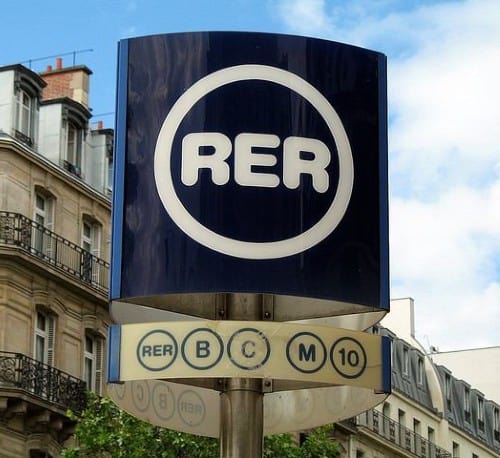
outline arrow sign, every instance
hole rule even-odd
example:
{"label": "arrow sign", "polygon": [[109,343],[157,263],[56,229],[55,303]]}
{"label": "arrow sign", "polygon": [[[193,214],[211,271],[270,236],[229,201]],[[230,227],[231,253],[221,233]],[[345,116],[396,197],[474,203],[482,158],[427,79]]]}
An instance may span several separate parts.
{"label": "arrow sign", "polygon": [[346,385],[369,388],[383,392],[390,392],[390,341],[386,337],[345,329],[289,323],[238,321],[191,321],[183,322],[148,323],[121,325],[113,325],[110,332],[109,345],[110,364],[108,382],[180,378],[214,378],[231,377],[264,378],[323,383],[330,385]]}

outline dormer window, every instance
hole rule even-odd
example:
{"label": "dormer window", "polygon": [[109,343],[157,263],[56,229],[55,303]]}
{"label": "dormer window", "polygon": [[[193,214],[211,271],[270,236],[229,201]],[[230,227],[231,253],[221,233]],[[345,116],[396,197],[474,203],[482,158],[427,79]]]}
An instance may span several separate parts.
{"label": "dormer window", "polygon": [[24,89],[20,89],[17,96],[17,130],[24,135],[30,138],[33,138],[33,130],[35,118],[35,112],[36,102],[32,96]]}
{"label": "dormer window", "polygon": [[72,172],[76,175],[81,177],[82,157],[83,133],[83,129],[76,122],[72,120],[67,120],[67,130],[66,153],[66,161],[73,166]]}
{"label": "dormer window", "polygon": [[478,426],[481,431],[484,431],[484,399],[480,397],[477,398],[478,416]]}
{"label": "dormer window", "polygon": [[417,381],[418,385],[423,385],[424,381],[424,360],[419,355],[417,362]]}
{"label": "dormer window", "polygon": [[451,408],[452,386],[452,382],[450,374],[445,372],[444,375],[444,395],[446,402],[447,409],[450,410]]}
{"label": "dormer window", "polygon": [[464,390],[464,405],[465,421],[469,423],[470,423],[471,416],[470,403],[470,392],[469,388],[465,387]]}
{"label": "dormer window", "polygon": [[403,374],[405,375],[409,375],[409,352],[407,347],[403,347]]}
{"label": "dormer window", "polygon": [[500,409],[499,409],[495,407],[493,410],[493,427],[495,440],[500,442]]}
{"label": "dormer window", "polygon": [[83,174],[82,171],[84,164],[84,145],[83,145],[86,128],[87,120],[84,114],[80,112],[83,108],[78,106],[72,101],[66,100],[67,105],[63,109],[64,146],[63,151],[63,164],[64,168],[74,175],[81,178]]}
{"label": "dormer window", "polygon": [[15,103],[15,115],[13,125],[15,137],[19,140],[31,147],[34,147],[36,142],[39,105],[39,96],[43,82],[38,81],[38,77],[26,69],[19,66],[15,79],[14,93]]}

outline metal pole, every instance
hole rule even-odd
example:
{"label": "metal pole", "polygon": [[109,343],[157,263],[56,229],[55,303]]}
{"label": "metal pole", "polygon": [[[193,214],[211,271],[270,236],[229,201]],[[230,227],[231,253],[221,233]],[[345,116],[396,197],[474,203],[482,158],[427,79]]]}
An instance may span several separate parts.
{"label": "metal pole", "polygon": [[[261,379],[239,378],[226,379],[224,390],[221,395],[221,413],[220,454],[221,458],[261,458],[263,451],[263,398],[262,383]],[[262,296],[257,294],[227,294],[226,299],[225,319],[234,320],[262,320]]]}

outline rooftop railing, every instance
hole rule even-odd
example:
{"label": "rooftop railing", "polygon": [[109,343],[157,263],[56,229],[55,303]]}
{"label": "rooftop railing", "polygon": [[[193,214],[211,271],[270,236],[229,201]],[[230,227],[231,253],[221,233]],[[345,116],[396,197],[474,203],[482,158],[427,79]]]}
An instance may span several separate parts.
{"label": "rooftop railing", "polygon": [[18,389],[52,403],[65,410],[70,409],[76,413],[81,413],[86,406],[86,382],[70,375],[53,367],[33,359],[21,353],[6,352],[0,351],[0,388],[13,388]]}
{"label": "rooftop railing", "polygon": [[403,425],[375,410],[370,410],[356,417],[356,426],[360,426],[365,427],[399,447],[418,457],[425,458],[446,458],[451,457],[451,453],[439,447],[434,443],[426,439]]}
{"label": "rooftop railing", "polygon": [[109,290],[109,263],[93,255],[79,246],[67,240],[38,223],[18,213],[0,211],[0,245],[14,246],[22,250],[26,253],[43,261],[55,268],[81,281],[90,287],[106,295]]}

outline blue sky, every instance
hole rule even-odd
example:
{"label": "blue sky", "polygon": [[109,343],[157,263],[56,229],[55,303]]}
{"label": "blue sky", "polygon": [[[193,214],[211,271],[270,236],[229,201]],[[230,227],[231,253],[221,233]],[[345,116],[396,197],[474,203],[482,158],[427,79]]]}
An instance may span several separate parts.
{"label": "blue sky", "polygon": [[[417,338],[425,345],[431,344],[443,350],[500,345],[500,175],[500,143],[498,139],[500,112],[500,92],[497,87],[500,70],[500,4],[497,0],[424,1],[410,0],[162,0],[142,0],[73,2],[50,0],[44,2],[3,0],[2,5],[2,26],[0,30],[0,66],[79,50],[94,49],[76,56],[76,62],[92,68],[91,99],[95,121],[103,120],[106,127],[113,127],[117,41],[122,38],[159,33],[204,30],[247,30],[308,35],[367,47],[388,54],[390,199],[391,297],[411,297],[415,299]],[[33,69],[40,70],[55,62],[54,58],[33,63]],[[64,56],[66,66],[72,64],[72,56]]]}

